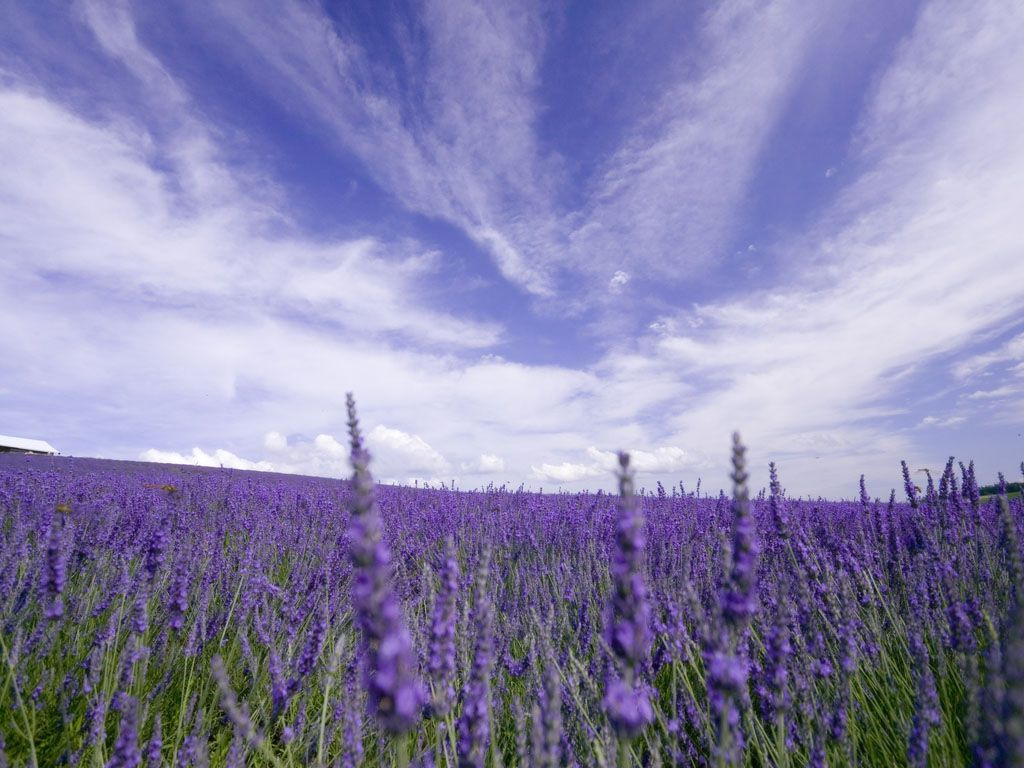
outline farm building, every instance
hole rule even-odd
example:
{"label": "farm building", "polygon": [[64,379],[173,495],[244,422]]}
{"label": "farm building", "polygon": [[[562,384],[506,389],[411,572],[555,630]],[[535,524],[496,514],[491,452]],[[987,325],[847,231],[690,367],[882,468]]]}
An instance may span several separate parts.
{"label": "farm building", "polygon": [[59,452],[48,443],[42,440],[0,435],[0,453],[19,453],[32,454],[55,455]]}

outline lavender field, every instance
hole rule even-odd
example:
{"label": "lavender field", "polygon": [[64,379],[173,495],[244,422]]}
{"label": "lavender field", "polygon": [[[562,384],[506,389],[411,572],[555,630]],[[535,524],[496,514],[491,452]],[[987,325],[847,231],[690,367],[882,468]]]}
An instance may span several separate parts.
{"label": "lavender field", "polygon": [[980,501],[972,467],[954,463],[920,496],[908,481],[908,500],[873,498],[863,485],[860,501],[809,501],[786,498],[781,479],[749,499],[742,445],[733,443],[733,497],[700,495],[682,488],[636,491],[627,457],[621,457],[620,494],[536,494],[499,488],[473,492],[375,486],[353,417],[353,481],[98,461],[9,456],[0,459],[0,609],[3,671],[0,705],[3,765],[531,766],[748,765],[1020,765],[1024,755],[1024,624],[1020,539],[1024,507],[1020,499]]}

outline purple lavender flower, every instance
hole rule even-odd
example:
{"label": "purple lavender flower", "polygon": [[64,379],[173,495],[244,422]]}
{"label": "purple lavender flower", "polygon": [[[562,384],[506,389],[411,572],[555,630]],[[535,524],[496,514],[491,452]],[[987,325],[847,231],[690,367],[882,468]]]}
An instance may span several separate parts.
{"label": "purple lavender flower", "polygon": [[138,703],[133,697],[125,696],[121,708],[120,727],[113,754],[107,764],[107,768],[136,768],[141,764],[142,756],[138,744],[137,722],[138,718]]}
{"label": "purple lavender flower", "polygon": [[788,598],[784,593],[777,603],[773,621],[767,633],[764,672],[766,684],[762,704],[765,719],[771,722],[788,711],[790,704],[788,687],[789,671],[789,661],[793,650],[790,638]]}
{"label": "purple lavender flower", "polygon": [[620,678],[611,677],[606,685],[606,691],[603,703],[613,725],[619,733],[630,737],[640,733],[648,725],[653,722],[654,714],[648,693],[638,685],[629,685]]}
{"label": "purple lavender flower", "polygon": [[739,731],[740,709],[749,698],[746,663],[740,652],[745,646],[742,640],[757,605],[756,567],[759,548],[754,535],[754,524],[750,513],[745,464],[745,450],[738,433],[734,433],[732,450],[733,478],[732,516],[733,520],[732,563],[721,592],[722,626],[720,636],[709,638],[705,649],[706,681],[712,722],[715,729],[718,760],[734,763],[743,747],[743,734]]}
{"label": "purple lavender flower", "polygon": [[144,585],[136,596],[133,607],[132,622],[132,631],[141,636],[145,634],[149,626],[148,617],[148,596]]}
{"label": "purple lavender flower", "polygon": [[450,537],[446,538],[443,568],[440,574],[440,588],[437,598],[431,625],[429,667],[434,692],[431,710],[435,716],[444,717],[450,710],[455,697],[454,684],[456,653],[455,639],[456,621],[456,605],[459,583],[459,566],[456,556],[454,539]]}
{"label": "purple lavender flower", "polygon": [[234,728],[237,735],[250,745],[259,746],[261,739],[252,721],[246,705],[239,705],[229,679],[222,658],[216,654],[211,661],[211,670],[219,691],[221,706]]}
{"label": "purple lavender flower", "polygon": [[733,439],[733,470],[732,478],[734,483],[733,512],[733,538],[731,571],[722,597],[724,622],[727,628],[737,634],[741,634],[746,628],[757,606],[756,570],[759,547],[755,537],[754,524],[749,507],[749,499],[746,482],[744,451],[737,432]]}
{"label": "purple lavender flower", "polygon": [[159,712],[155,715],[152,732],[145,751],[145,759],[147,768],[159,768],[162,763],[162,722],[161,715]]}
{"label": "purple lavender flower", "polygon": [[388,733],[397,735],[409,732],[419,720],[426,695],[416,673],[416,661],[410,636],[402,619],[400,606],[391,586],[390,554],[382,536],[380,516],[375,497],[373,481],[368,468],[369,456],[363,446],[351,392],[347,397],[348,423],[351,447],[353,503],[351,529],[351,553],[355,576],[351,590],[357,625],[362,635],[365,660],[364,677],[370,711]]}
{"label": "purple lavender flower", "polygon": [[297,691],[306,677],[312,672],[321,653],[327,628],[327,617],[323,610],[319,610],[311,623],[307,633],[306,641],[299,659],[296,676],[290,681],[289,686],[292,691]]}
{"label": "purple lavender flower", "polygon": [[286,708],[291,695],[285,676],[281,659],[276,649],[272,647],[268,655],[268,669],[271,686],[271,719],[276,721]]}
{"label": "purple lavender flower", "polygon": [[460,768],[483,768],[491,740],[489,716],[490,696],[490,677],[494,654],[493,609],[488,591],[490,553],[485,549],[477,571],[473,608],[476,637],[472,669],[463,691],[461,715],[458,722],[458,752]]}
{"label": "purple lavender flower", "polygon": [[908,740],[907,759],[911,768],[924,768],[927,764],[929,737],[930,732],[941,724],[941,715],[935,683],[930,667],[928,651],[920,636],[916,634],[911,637],[911,654],[913,659],[917,693],[915,699],[915,708],[910,735]]}
{"label": "purple lavender flower", "polygon": [[544,663],[539,712],[542,725],[539,736],[535,741],[532,765],[542,768],[557,768],[563,764],[562,755],[562,739],[563,735],[561,702],[562,682],[551,647],[545,642],[544,647]]}
{"label": "purple lavender flower", "polygon": [[184,561],[179,561],[174,579],[170,589],[168,606],[169,612],[169,626],[176,632],[180,631],[184,625],[185,615],[188,609],[188,573]]}
{"label": "purple lavender flower", "polygon": [[912,508],[916,509],[919,505],[916,487],[912,481],[910,475],[909,468],[906,461],[901,461],[902,472],[906,496]]}
{"label": "purple lavender flower", "polygon": [[66,557],[63,545],[63,536],[64,520],[63,515],[55,513],[52,520],[46,551],[46,565],[45,572],[46,576],[44,586],[49,601],[49,605],[45,614],[48,619],[57,619],[64,615],[64,606],[62,596],[66,582]]}
{"label": "purple lavender flower", "polygon": [[151,535],[145,556],[144,567],[148,583],[152,583],[164,561],[167,539],[167,532],[168,522],[165,517]]}
{"label": "purple lavender flower", "polygon": [[1011,580],[1010,613],[1003,639],[1002,662],[1002,677],[1004,688],[1001,717],[1002,725],[999,752],[1002,766],[1018,766],[1024,764],[1024,580],[1024,575],[1015,524],[1005,494],[999,496],[1000,514],[1003,529],[1001,537],[1009,559],[1008,574]]}
{"label": "purple lavender flower", "polygon": [[644,691],[636,685],[637,671],[647,660],[651,641],[650,634],[651,612],[643,576],[645,539],[645,519],[634,494],[634,480],[627,453],[619,453],[619,496],[615,543],[611,564],[612,586],[610,634],[610,646],[618,662],[620,676],[612,675],[607,682],[604,706],[613,726],[621,736],[632,737],[653,720],[653,713]]}

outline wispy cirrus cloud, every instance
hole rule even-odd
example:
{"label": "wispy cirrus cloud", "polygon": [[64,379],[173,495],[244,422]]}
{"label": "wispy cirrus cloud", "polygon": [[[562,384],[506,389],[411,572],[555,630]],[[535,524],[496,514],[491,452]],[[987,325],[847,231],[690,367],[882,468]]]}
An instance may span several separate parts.
{"label": "wispy cirrus cloud", "polygon": [[[360,41],[318,9],[291,1],[259,5],[233,4],[194,10],[200,15],[212,14],[226,33],[233,54],[240,57],[267,89],[284,103],[314,117],[338,147],[359,157],[374,180],[411,210],[451,222],[491,253],[503,276],[537,295],[550,295],[552,287],[545,265],[529,257],[525,233],[536,231],[550,196],[544,191],[552,182],[541,164],[534,134],[535,106],[531,95],[544,42],[543,30],[531,8],[501,3],[426,3],[422,16],[392,29],[406,64],[400,85],[395,69],[376,65]],[[517,236],[508,227],[510,209],[530,217]]]}
{"label": "wispy cirrus cloud", "polygon": [[693,47],[700,52],[695,74],[680,61],[677,65],[684,74],[668,87],[652,110],[640,117],[622,145],[595,174],[592,191],[569,238],[577,268],[608,271],[626,254],[633,272],[668,281],[702,273],[719,261],[728,245],[758,161],[819,25],[828,23],[829,13],[841,9],[843,4],[826,2],[813,5],[785,2],[752,3],[744,1],[719,3],[702,17]]}
{"label": "wispy cirrus cloud", "polygon": [[[697,435],[728,418],[745,426],[753,443],[778,452],[820,435],[815,454],[870,455],[874,450],[918,452],[910,439],[893,430],[891,418],[905,409],[913,378],[939,356],[967,348],[979,337],[1018,321],[1024,267],[1016,213],[1024,204],[1018,180],[1024,176],[1024,139],[1012,127],[1015,116],[1024,120],[1024,99],[1015,84],[1024,76],[1024,58],[1015,42],[1024,30],[1024,14],[998,2],[979,5],[977,14],[951,18],[952,8],[937,2],[926,7],[869,101],[861,132],[861,173],[824,215],[810,238],[793,245],[804,250],[792,261],[811,266],[801,287],[756,292],[747,299],[697,306],[702,323],[685,333],[668,333],[656,346],[686,373],[713,382],[675,422],[681,436]],[[1005,356],[1000,352],[965,364],[964,371]],[[986,80],[984,89],[970,89],[976,79]],[[982,275],[1001,275],[998,281],[977,279]]]}
{"label": "wispy cirrus cloud", "polygon": [[760,154],[788,94],[789,87],[819,25],[828,22],[828,3],[811,12],[785,1],[757,4],[736,0],[705,13],[692,46],[700,52],[697,71],[684,56],[673,56],[677,71],[649,113],[638,116],[616,153],[593,169],[579,204],[567,204],[565,162],[537,136],[544,109],[536,92],[547,39],[540,15],[530,3],[427,3],[418,17],[388,21],[402,56],[391,68],[378,65],[364,42],[325,13],[297,2],[254,7],[229,4],[195,12],[216,16],[225,43],[261,83],[283,103],[313,117],[332,136],[339,150],[356,154],[376,181],[411,210],[451,222],[488,251],[506,279],[539,296],[556,297],[569,306],[592,303],[584,294],[564,290],[579,275],[608,281],[624,262],[628,272],[677,281],[710,268],[727,240]]}

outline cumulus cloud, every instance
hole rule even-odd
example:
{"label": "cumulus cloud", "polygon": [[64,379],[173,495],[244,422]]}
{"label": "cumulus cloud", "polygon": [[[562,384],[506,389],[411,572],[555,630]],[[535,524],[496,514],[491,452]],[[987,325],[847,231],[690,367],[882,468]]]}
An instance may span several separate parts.
{"label": "cumulus cloud", "polygon": [[147,462],[189,465],[208,467],[220,467],[245,470],[270,471],[281,471],[272,462],[247,460],[223,449],[217,449],[211,455],[195,446],[190,454],[182,454],[177,452],[148,449],[139,456],[141,460]]}
{"label": "cumulus cloud", "polygon": [[377,425],[367,434],[366,439],[371,450],[378,460],[387,466],[399,464],[409,472],[421,471],[434,472],[442,472],[448,469],[449,463],[444,457],[420,436],[382,425]]}
{"label": "cumulus cloud", "polygon": [[279,432],[275,431],[269,431],[264,437],[264,447],[269,451],[276,453],[285,451],[288,447],[287,438]]}
{"label": "cumulus cloud", "polygon": [[501,457],[494,454],[484,453],[479,456],[476,461],[461,463],[462,471],[472,474],[493,474],[503,472],[506,468],[506,461]]}
{"label": "cumulus cloud", "polygon": [[609,281],[609,290],[613,293],[620,293],[629,282],[630,280],[630,274],[621,270],[617,270]]}
{"label": "cumulus cloud", "polygon": [[[604,450],[591,446],[586,449],[587,462],[542,463],[531,467],[532,478],[543,481],[547,480],[563,483],[570,483],[591,478],[607,479],[613,477],[618,467],[618,452]],[[707,457],[699,457],[677,446],[663,446],[650,451],[635,449],[629,451],[631,467],[639,475],[657,475],[670,478],[675,473],[709,467]]]}

